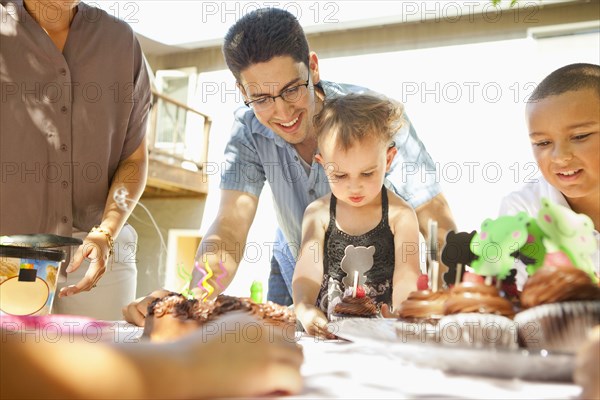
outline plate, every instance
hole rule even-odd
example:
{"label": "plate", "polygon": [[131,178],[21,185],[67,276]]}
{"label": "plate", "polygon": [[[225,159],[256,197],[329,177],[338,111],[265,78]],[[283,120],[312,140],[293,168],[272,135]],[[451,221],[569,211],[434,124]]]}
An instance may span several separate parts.
{"label": "plate", "polygon": [[373,347],[380,347],[383,351],[408,363],[463,374],[481,375],[502,378],[515,378],[527,380],[572,382],[575,363],[575,357],[572,353],[549,352],[545,350],[537,351],[522,349],[513,350],[495,349],[483,349],[454,346],[445,346],[441,344],[413,343],[405,343],[398,337],[394,326],[397,321],[390,319],[365,319],[357,318],[343,320],[330,323],[333,332],[340,337],[362,345]]}
{"label": "plate", "polygon": [[143,328],[135,326],[124,321],[105,321],[77,315],[53,314],[42,316],[19,316],[0,314],[0,325],[3,335],[19,335],[24,339],[28,337],[54,342],[62,339],[72,341],[76,336],[88,342],[138,343],[143,332]]}
{"label": "plate", "polygon": [[64,246],[78,246],[84,243],[82,240],[77,238],[67,237],[50,234],[23,234],[21,235],[16,235],[0,236],[0,245],[5,246],[27,247],[36,248],[52,248]]}
{"label": "plate", "polygon": [[54,314],[42,316],[20,316],[16,315],[2,314],[0,317],[0,324],[2,328],[7,331],[40,330],[45,331],[54,330],[71,334],[80,335],[86,333],[91,329],[100,330],[110,327],[112,323],[97,320],[83,316],[73,315]]}

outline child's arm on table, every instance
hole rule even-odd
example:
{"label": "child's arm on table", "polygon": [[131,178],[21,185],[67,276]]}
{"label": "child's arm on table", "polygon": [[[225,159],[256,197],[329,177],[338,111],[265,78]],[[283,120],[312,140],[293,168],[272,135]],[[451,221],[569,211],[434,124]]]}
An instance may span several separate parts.
{"label": "child's arm on table", "polygon": [[324,217],[328,218],[329,195],[327,199],[321,198],[310,204],[305,211],[302,227],[302,243],[298,260],[295,269],[292,283],[294,308],[298,319],[306,331],[310,335],[333,338],[332,334],[328,332],[326,325],[328,321],[326,315],[315,306],[323,278],[323,261],[326,224],[324,224]]}
{"label": "child's arm on table", "polygon": [[393,277],[393,283],[392,302],[393,310],[398,310],[401,302],[408,298],[409,293],[417,289],[416,283],[420,273],[419,262],[419,227],[417,218],[413,209],[402,199],[388,191],[388,195],[390,198],[389,221],[392,232],[394,234],[395,252],[395,265]]}

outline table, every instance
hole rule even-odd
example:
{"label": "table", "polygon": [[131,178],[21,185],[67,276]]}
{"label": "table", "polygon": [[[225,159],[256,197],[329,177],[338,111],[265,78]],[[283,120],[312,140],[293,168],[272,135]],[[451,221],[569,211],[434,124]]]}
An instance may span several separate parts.
{"label": "table", "polygon": [[[574,383],[562,382],[558,383],[494,378],[445,372],[437,369],[414,365],[391,351],[385,351],[386,346],[371,346],[339,340],[327,341],[299,334],[297,338],[299,344],[304,348],[305,362],[301,371],[306,383],[303,390],[299,395],[282,397],[286,399],[331,399],[335,398],[356,399],[374,398],[383,399],[414,398],[421,399],[440,398],[455,399],[459,398],[476,399],[559,399],[576,398],[582,390]],[[118,320],[105,333],[104,339],[122,342],[138,342],[142,329]]]}
{"label": "table", "polygon": [[556,399],[575,398],[580,394],[580,388],[573,383],[556,383],[525,381],[517,379],[497,379],[478,376],[447,373],[440,370],[412,365],[411,363],[400,359],[395,355],[354,343],[316,342],[314,338],[302,337],[299,342],[304,347],[305,363],[302,368],[302,373],[305,378],[305,390],[300,395],[291,397],[300,399],[317,398],[379,398],[383,399],[402,398],[466,398],[481,399],[485,398],[504,399]]}

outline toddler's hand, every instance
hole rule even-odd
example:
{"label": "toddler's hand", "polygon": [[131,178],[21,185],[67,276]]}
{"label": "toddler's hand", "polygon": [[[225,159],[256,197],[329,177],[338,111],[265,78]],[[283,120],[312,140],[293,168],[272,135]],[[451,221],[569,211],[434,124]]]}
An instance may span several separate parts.
{"label": "toddler's hand", "polygon": [[309,335],[327,339],[334,339],[338,338],[334,334],[330,332],[327,325],[328,321],[324,313],[314,306],[301,306],[296,309],[296,315],[307,333]]}

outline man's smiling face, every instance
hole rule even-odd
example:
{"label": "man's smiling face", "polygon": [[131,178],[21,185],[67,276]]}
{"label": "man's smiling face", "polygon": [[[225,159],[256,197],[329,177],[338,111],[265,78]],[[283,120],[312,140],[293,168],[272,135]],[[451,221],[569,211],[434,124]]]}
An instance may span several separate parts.
{"label": "man's smiling face", "polygon": [[[253,101],[265,96],[278,96],[284,91],[298,86],[298,93],[293,97],[294,101],[286,101],[279,97],[265,109],[255,110],[255,115],[262,124],[272,130],[287,142],[293,145],[302,143],[309,137],[314,136],[312,121],[317,109],[316,101],[313,84],[318,82],[318,74],[316,67],[316,58],[312,59],[310,71],[303,62],[295,62],[291,56],[278,56],[266,62],[254,64],[240,73],[240,80],[239,84],[246,101]],[[309,80],[308,87],[302,86]]]}

